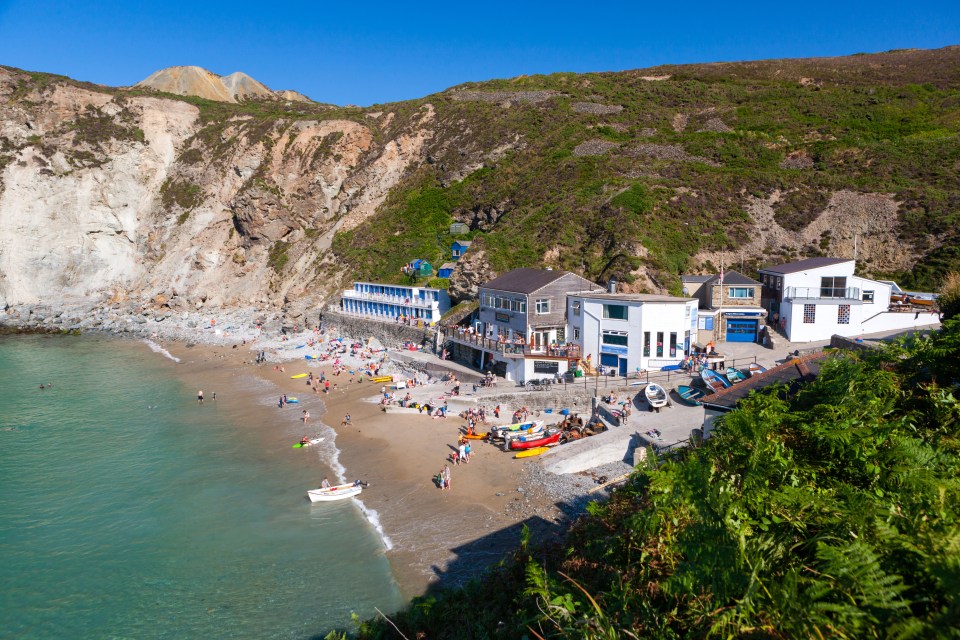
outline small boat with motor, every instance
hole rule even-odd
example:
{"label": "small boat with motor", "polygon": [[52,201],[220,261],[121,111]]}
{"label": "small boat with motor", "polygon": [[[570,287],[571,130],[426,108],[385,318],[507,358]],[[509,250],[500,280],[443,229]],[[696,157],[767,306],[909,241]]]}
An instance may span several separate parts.
{"label": "small boat with motor", "polygon": [[315,502],[336,501],[352,497],[360,494],[364,486],[369,486],[359,480],[349,484],[337,485],[326,488],[322,488],[313,490],[308,490],[307,495],[311,502]]}
{"label": "small boat with motor", "polygon": [[750,376],[757,375],[766,372],[767,369],[761,365],[757,363],[750,363],[745,367],[741,369]]}

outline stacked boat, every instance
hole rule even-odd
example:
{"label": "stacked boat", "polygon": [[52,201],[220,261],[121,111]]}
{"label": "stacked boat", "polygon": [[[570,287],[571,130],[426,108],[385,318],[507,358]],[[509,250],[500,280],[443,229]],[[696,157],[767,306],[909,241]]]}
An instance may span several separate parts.
{"label": "stacked boat", "polygon": [[730,387],[731,383],[723,376],[715,371],[708,369],[703,369],[700,373],[701,377],[707,388],[714,392],[718,392]]}
{"label": "stacked boat", "polygon": [[665,389],[659,385],[654,383],[650,383],[645,388],[644,393],[651,410],[656,410],[658,413],[661,408],[671,405]]}

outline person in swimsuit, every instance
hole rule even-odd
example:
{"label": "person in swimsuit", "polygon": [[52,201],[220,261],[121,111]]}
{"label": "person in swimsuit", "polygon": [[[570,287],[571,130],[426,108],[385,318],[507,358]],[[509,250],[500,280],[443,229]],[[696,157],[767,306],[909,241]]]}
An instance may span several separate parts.
{"label": "person in swimsuit", "polygon": [[202,389],[198,391],[197,399],[198,397],[198,404],[203,404],[204,398],[204,393]]}

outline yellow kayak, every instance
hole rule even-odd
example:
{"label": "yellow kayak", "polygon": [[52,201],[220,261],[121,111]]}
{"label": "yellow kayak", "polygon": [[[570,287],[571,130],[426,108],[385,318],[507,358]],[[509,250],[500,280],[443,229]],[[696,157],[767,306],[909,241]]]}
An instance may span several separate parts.
{"label": "yellow kayak", "polygon": [[393,382],[393,376],[380,376],[378,377],[374,377],[370,378],[370,382],[380,383],[389,382]]}
{"label": "yellow kayak", "polygon": [[291,379],[295,379],[304,378],[308,376],[308,374],[306,373],[300,373],[302,374],[298,374],[290,376]]}
{"label": "yellow kayak", "polygon": [[550,450],[550,447],[537,447],[521,451],[515,454],[514,458],[523,458],[541,455],[542,454]]}

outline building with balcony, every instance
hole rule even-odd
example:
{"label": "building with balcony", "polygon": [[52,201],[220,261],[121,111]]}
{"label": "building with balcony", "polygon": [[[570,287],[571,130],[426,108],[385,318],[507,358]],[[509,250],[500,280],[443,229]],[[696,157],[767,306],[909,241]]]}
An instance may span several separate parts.
{"label": "building with balcony", "polygon": [[724,272],[722,283],[719,275],[685,275],[681,277],[684,294],[697,299],[699,308],[697,330],[698,334],[697,341],[703,344],[710,342],[755,342],[759,340],[765,325],[766,310],[761,304],[761,283],[735,271]]}
{"label": "building with balcony", "polygon": [[600,290],[596,284],[572,273],[547,269],[522,268],[510,271],[478,287],[480,305],[469,328],[449,332],[446,337],[467,350],[464,358],[483,371],[491,370],[509,380],[522,381],[561,374],[575,367],[581,356],[578,344],[569,342],[566,330],[567,293]]}
{"label": "building with balcony", "polygon": [[939,323],[939,314],[934,310],[914,310],[891,304],[891,284],[854,275],[855,261],[851,259],[825,258],[812,258],[795,262],[759,269],[762,285],[761,301],[772,324],[792,342],[807,342],[827,340],[834,334],[849,337],[869,333],[926,326]]}
{"label": "building with balcony", "polygon": [[353,288],[343,291],[340,307],[344,314],[388,321],[406,321],[430,325],[440,320],[441,316],[450,308],[450,300],[446,290],[412,286],[382,284],[367,282],[355,282]]}
{"label": "building with balcony", "polygon": [[590,292],[581,294],[568,294],[567,301],[568,342],[579,345],[585,360],[595,366],[599,363],[605,371],[612,371],[621,377],[633,372],[655,370],[680,363],[690,352],[697,335],[698,311],[699,301],[694,298],[681,298],[665,295]]}

